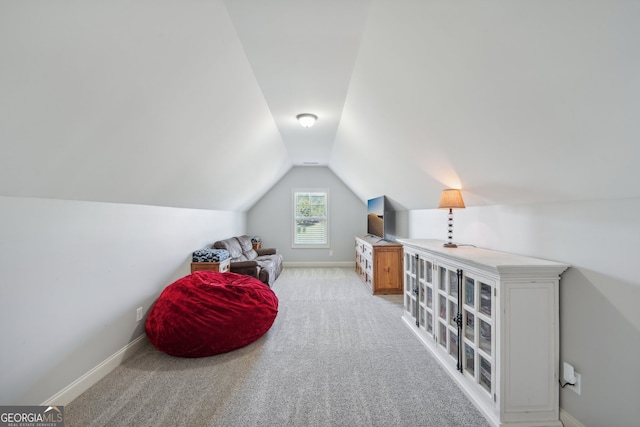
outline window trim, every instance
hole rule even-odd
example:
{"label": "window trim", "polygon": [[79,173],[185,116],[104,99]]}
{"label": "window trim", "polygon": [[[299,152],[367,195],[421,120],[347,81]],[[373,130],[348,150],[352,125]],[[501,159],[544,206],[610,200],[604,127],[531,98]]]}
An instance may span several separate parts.
{"label": "window trim", "polygon": [[[328,188],[292,188],[291,211],[291,247],[298,249],[323,249],[330,248],[330,204],[329,200],[330,196]],[[322,243],[296,243],[296,202],[298,193],[325,193],[325,204],[326,214],[325,218],[326,222],[326,242]]]}

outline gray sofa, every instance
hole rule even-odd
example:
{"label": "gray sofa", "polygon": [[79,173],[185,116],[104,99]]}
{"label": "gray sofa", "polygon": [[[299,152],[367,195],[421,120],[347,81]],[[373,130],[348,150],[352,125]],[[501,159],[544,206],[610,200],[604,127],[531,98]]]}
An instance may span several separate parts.
{"label": "gray sofa", "polygon": [[228,251],[230,256],[230,271],[236,273],[249,275],[257,278],[271,287],[282,271],[283,257],[274,248],[254,249],[250,236],[244,235],[214,242],[213,249],[224,249]]}

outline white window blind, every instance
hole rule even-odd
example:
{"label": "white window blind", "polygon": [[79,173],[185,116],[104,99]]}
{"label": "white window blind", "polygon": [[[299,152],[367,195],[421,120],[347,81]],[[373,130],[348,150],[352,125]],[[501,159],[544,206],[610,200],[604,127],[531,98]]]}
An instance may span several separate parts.
{"label": "white window blind", "polygon": [[293,247],[328,247],[329,243],[328,199],[328,192],[319,190],[313,191],[299,191],[295,190],[293,199],[294,203],[294,213]]}

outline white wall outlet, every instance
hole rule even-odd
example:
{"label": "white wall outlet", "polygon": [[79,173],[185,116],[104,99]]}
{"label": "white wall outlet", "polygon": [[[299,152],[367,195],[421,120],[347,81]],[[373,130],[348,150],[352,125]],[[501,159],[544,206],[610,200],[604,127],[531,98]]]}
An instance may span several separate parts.
{"label": "white wall outlet", "polygon": [[136,311],[136,321],[141,321],[143,317],[143,307],[138,307]]}
{"label": "white wall outlet", "polygon": [[575,383],[576,379],[575,378],[575,371],[573,366],[565,362],[563,362],[563,378],[566,383]]}
{"label": "white wall outlet", "polygon": [[572,383],[576,385],[567,385],[566,387],[579,395],[581,394],[581,376],[578,372],[574,372],[575,379],[576,380]]}
{"label": "white wall outlet", "polygon": [[333,256],[333,251],[331,250],[329,250],[329,256]]}

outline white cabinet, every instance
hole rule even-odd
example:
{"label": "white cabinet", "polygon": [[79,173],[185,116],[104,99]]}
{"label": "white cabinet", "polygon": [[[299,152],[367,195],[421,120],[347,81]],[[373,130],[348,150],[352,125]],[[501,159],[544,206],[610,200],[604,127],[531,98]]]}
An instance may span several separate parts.
{"label": "white cabinet", "polygon": [[495,426],[562,426],[559,420],[559,276],[568,268],[566,264],[466,246],[445,249],[442,241],[419,239],[397,239],[404,247],[404,321],[451,375],[479,409]]}

